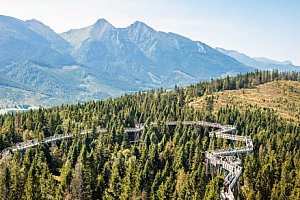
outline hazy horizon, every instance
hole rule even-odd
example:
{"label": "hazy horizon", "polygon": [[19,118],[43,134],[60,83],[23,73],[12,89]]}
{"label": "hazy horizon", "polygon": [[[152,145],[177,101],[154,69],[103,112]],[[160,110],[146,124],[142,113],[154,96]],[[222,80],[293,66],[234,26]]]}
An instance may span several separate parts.
{"label": "hazy horizon", "polygon": [[300,17],[300,13],[296,13],[300,7],[300,2],[294,1],[289,1],[289,4],[282,0],[272,1],[268,0],[263,2],[257,0],[249,2],[241,2],[237,0],[222,1],[218,0],[213,2],[203,1],[196,1],[190,0],[186,2],[166,0],[160,2],[156,1],[149,2],[144,0],[139,1],[133,0],[126,1],[114,0],[106,0],[99,2],[95,0],[75,1],[66,0],[62,2],[57,0],[48,1],[28,0],[21,1],[11,0],[4,0],[1,4],[1,15],[5,15],[15,17],[23,20],[36,19],[42,22],[57,32],[64,32],[70,29],[81,28],[95,23],[97,19],[104,18],[116,27],[126,27],[136,21],[141,21],[159,31],[173,32],[207,44],[213,47],[219,47],[231,50],[235,50],[253,57],[265,57],[279,61],[291,60],[296,65],[300,65],[300,58],[298,55],[300,48],[300,24],[297,22]]}

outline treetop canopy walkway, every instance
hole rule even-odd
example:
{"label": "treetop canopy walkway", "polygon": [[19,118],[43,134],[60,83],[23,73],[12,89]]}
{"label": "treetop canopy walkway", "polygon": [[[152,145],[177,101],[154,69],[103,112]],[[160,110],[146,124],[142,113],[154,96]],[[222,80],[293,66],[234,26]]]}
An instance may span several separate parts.
{"label": "treetop canopy walkway", "polygon": [[225,157],[228,156],[252,152],[253,150],[253,142],[249,136],[241,136],[228,133],[233,132],[237,129],[233,126],[221,126],[219,130],[208,133],[210,137],[214,137],[236,141],[240,141],[245,142],[245,146],[239,148],[223,149],[218,149],[205,152],[205,156],[210,164],[216,167],[220,167],[228,172],[225,178],[224,183],[224,189],[221,193],[220,198],[223,200],[227,200],[225,199],[231,200],[235,199],[234,195],[233,190],[237,183],[242,172],[242,167],[235,163],[231,157]]}
{"label": "treetop canopy walkway", "polygon": [[[225,156],[229,156],[234,154],[238,154],[247,153],[253,151],[253,144],[251,138],[248,136],[242,136],[231,134],[236,130],[235,126],[229,125],[223,125],[218,123],[214,123],[202,121],[170,121],[172,122],[158,123],[152,122],[148,125],[152,126],[156,126],[164,124],[168,126],[174,126],[180,123],[184,125],[195,125],[216,128],[217,130],[209,133],[209,137],[221,138],[236,141],[241,141],[247,144],[243,147],[239,148],[225,149],[220,149],[208,151],[205,152],[205,156],[208,162],[212,165],[216,167],[218,166],[227,171],[228,173],[224,181],[225,190],[221,192],[220,199],[234,199],[233,189],[237,182],[242,172],[242,167],[226,158]],[[73,138],[76,134],[68,133],[70,134],[60,134],[44,138],[43,140],[34,139],[15,144],[14,146],[4,149],[0,154],[0,159],[5,155],[9,154],[10,152],[21,151],[37,146],[43,143],[51,143]],[[143,131],[147,125],[143,124],[138,124],[134,127],[124,128],[124,132],[131,133],[139,133]],[[90,129],[79,132],[79,135],[91,134],[93,131]],[[98,133],[103,133],[107,132],[107,128],[99,128],[95,131]],[[137,139],[139,141],[139,134]]]}

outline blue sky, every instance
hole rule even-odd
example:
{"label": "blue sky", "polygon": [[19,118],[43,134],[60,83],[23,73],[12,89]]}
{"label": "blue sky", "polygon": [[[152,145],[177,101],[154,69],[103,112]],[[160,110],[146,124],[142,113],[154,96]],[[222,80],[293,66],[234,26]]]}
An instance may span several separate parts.
{"label": "blue sky", "polygon": [[300,65],[300,1],[294,0],[211,0],[204,1],[200,0],[119,0],[18,0],[1,0],[1,5],[0,14],[7,15],[23,19],[27,19],[36,18],[58,32],[63,32],[73,28],[78,28],[90,25],[100,18],[104,18],[117,27],[125,27],[136,21],[142,21],[157,30],[177,33],[188,37],[192,39],[201,41],[213,47],[219,47],[237,50],[251,56],[262,56],[281,61],[290,60],[295,64]]}

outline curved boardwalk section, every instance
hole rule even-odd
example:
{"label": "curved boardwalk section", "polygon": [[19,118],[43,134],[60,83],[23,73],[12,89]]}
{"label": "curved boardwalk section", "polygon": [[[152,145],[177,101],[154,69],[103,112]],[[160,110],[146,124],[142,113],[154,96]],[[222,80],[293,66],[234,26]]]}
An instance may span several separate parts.
{"label": "curved boardwalk section", "polygon": [[[242,172],[242,167],[230,160],[233,160],[228,158],[228,156],[245,153],[251,152],[253,149],[253,144],[251,138],[246,136],[240,136],[232,134],[237,129],[233,126],[229,125],[221,125],[221,124],[202,121],[186,121],[180,122],[176,121],[170,121],[172,122],[161,123],[170,126],[174,126],[181,122],[183,125],[190,125],[210,127],[218,130],[209,133],[209,136],[212,137],[221,138],[236,141],[240,141],[245,142],[245,146],[241,148],[226,149],[222,149],[210,151],[205,151],[205,156],[209,164],[215,167],[219,167],[227,172],[224,182],[224,190],[221,192],[220,197],[222,199],[227,199],[231,200],[234,199],[233,189],[237,182]],[[17,145],[4,149],[0,154],[0,159],[11,152],[18,151],[22,151],[32,147],[38,146],[39,144],[46,143],[50,143],[73,138],[74,134],[61,134],[48,137],[41,141],[35,139],[16,144]],[[144,130],[145,126],[144,124],[138,124],[134,127],[130,128],[125,128],[124,131],[128,133],[135,133],[134,142],[139,141],[139,134]],[[92,133],[92,130],[85,130],[78,133],[81,135]],[[107,129],[101,128],[96,130],[98,133],[102,133],[107,132]],[[149,126],[157,126],[160,124],[152,122]]]}
{"label": "curved boardwalk section", "polygon": [[236,141],[241,141],[246,143],[244,147],[229,149],[218,149],[210,151],[205,151],[205,156],[207,159],[208,163],[215,167],[219,167],[227,172],[224,182],[224,187],[219,197],[223,200],[227,200],[225,199],[231,200],[235,199],[233,192],[234,187],[235,187],[242,172],[242,168],[239,164],[234,162],[231,156],[232,155],[248,153],[253,151],[253,144],[251,138],[248,136],[240,136],[232,134],[228,134],[235,132],[236,128],[232,126],[227,125],[219,127],[219,130],[210,133],[209,136],[212,137],[221,138]]}

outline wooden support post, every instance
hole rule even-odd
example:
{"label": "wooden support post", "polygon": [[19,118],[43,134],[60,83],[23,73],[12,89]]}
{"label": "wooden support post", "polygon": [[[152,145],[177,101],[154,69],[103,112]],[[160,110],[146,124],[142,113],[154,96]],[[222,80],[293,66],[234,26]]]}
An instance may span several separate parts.
{"label": "wooden support post", "polygon": [[138,145],[139,144],[140,136],[140,131],[135,131],[134,134],[134,142],[133,140],[134,145]]}
{"label": "wooden support post", "polygon": [[205,174],[208,175],[209,165],[209,159],[206,159],[206,170]]}
{"label": "wooden support post", "polygon": [[56,141],[52,141],[51,144],[52,147],[56,147],[57,146]]}
{"label": "wooden support post", "polygon": [[139,142],[140,136],[140,131],[138,131],[135,139],[135,142],[138,146]]}
{"label": "wooden support post", "polygon": [[214,164],[213,166],[210,162],[210,166],[211,176],[213,180],[215,176],[215,169]]}
{"label": "wooden support post", "polygon": [[238,179],[237,183],[237,187],[236,185],[237,189],[237,198],[235,199],[239,200],[240,198],[239,199],[240,187],[240,183]]}

